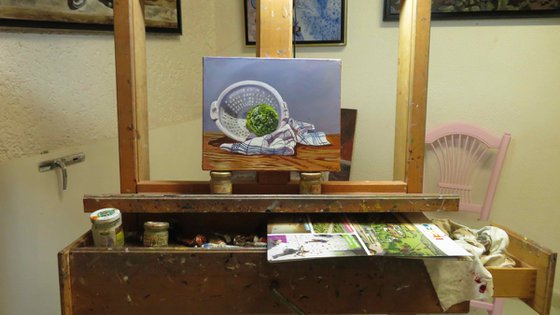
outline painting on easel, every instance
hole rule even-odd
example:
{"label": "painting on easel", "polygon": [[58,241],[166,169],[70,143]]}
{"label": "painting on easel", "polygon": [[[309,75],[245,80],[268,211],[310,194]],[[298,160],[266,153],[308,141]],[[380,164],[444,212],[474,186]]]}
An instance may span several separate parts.
{"label": "painting on easel", "polygon": [[334,171],[340,170],[340,128],[341,64],[340,60],[324,59],[283,59],[206,57],[203,61],[203,170]]}

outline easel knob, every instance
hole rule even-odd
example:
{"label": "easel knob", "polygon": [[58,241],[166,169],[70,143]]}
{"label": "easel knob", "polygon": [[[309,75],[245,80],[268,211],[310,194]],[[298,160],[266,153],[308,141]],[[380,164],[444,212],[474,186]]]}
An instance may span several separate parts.
{"label": "easel knob", "polygon": [[232,194],[232,187],[231,172],[227,171],[211,171],[210,174],[211,179],[210,182],[210,190],[212,194]]}
{"label": "easel knob", "polygon": [[300,194],[321,194],[321,182],[322,174],[319,172],[301,172],[300,175],[300,184],[299,186],[300,190]]}

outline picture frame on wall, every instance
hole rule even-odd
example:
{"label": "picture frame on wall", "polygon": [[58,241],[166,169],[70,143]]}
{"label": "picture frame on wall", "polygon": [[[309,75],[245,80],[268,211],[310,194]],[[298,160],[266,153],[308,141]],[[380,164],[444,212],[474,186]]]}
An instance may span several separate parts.
{"label": "picture frame on wall", "polygon": [[[113,27],[113,0],[70,0],[50,1],[34,0],[24,1],[0,0],[0,28],[9,29],[29,28],[34,29],[112,31]],[[146,30],[150,32],[173,33],[178,34],[182,33],[180,0],[145,0],[145,8]]]}
{"label": "picture frame on wall", "polygon": [[[560,0],[530,0],[526,1],[500,0],[474,0],[470,1],[460,0],[432,0],[432,20],[439,20],[464,19],[484,19],[507,18],[529,18],[556,17],[560,16]],[[384,0],[383,17],[383,21],[396,21],[399,19],[400,7],[400,0]]]}
{"label": "picture frame on wall", "polygon": [[[325,46],[346,44],[346,24],[347,0],[294,0],[294,19],[293,24],[294,32],[293,37],[295,45],[321,45]],[[244,3],[244,11],[245,45],[251,46],[256,44],[256,6],[257,0],[242,0]]]}

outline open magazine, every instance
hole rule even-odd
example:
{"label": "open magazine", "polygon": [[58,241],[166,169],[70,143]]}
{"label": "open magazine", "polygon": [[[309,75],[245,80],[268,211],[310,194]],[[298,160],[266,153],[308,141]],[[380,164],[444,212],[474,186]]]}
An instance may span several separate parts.
{"label": "open magazine", "polygon": [[420,258],[472,256],[452,240],[434,224],[430,223],[422,213],[370,213],[351,215],[344,214],[320,215],[300,215],[284,216],[272,219],[268,224],[267,249],[268,262],[275,262],[332,257],[355,256],[375,256],[416,257]]}

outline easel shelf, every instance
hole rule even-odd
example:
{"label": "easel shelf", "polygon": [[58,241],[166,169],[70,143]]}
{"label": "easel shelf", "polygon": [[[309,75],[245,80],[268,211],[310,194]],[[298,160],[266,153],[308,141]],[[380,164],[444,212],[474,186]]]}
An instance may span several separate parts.
{"label": "easel shelf", "polygon": [[455,195],[423,194],[374,194],[310,195],[267,195],[259,194],[237,195],[195,194],[172,194],[168,195],[154,194],[119,194],[117,195],[85,195],[84,200],[84,208],[86,212],[91,212],[101,208],[114,207],[125,213],[329,213],[400,212],[441,211],[457,211],[460,199]]}

